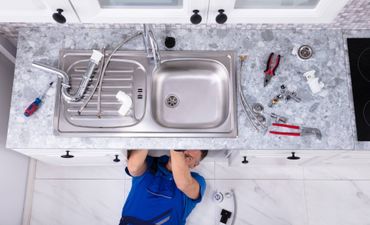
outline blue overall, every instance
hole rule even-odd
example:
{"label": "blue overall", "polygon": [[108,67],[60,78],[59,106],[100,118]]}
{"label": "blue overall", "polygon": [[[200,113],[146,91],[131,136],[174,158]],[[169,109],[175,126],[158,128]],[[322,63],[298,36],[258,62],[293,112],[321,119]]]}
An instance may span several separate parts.
{"label": "blue overall", "polygon": [[[147,168],[143,175],[136,177],[132,177],[132,186],[122,211],[122,217],[120,225],[185,225],[187,217],[193,209],[201,200],[206,188],[206,184],[204,178],[197,173],[191,172],[192,177],[200,184],[200,194],[198,199],[194,200],[188,197],[177,188],[171,172],[166,169],[165,166],[169,160],[169,156],[163,156],[156,159],[153,157],[148,156],[146,160]],[[130,176],[131,176],[126,166],[125,172]]]}

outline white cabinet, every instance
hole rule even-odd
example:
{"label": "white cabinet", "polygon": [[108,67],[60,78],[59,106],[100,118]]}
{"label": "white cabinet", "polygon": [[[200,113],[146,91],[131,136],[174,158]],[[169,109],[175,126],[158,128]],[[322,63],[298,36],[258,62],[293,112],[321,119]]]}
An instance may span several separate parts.
{"label": "white cabinet", "polygon": [[12,0],[10,1],[2,1],[0,11],[0,22],[54,22],[52,15],[58,9],[63,9],[64,12],[62,13],[66,18],[68,22],[77,22],[79,21],[77,16],[73,9],[72,5],[70,4],[69,0]]}
{"label": "white cabinet", "polygon": [[[370,167],[370,151],[354,151],[332,150],[240,150],[238,151],[233,151],[229,159],[229,165],[233,167],[238,166],[286,166],[314,167],[344,167],[348,166],[361,167],[363,166]],[[301,158],[297,160],[288,160],[287,157],[291,156],[291,152],[295,152],[295,156]],[[244,156],[248,162],[243,164]]]}
{"label": "white cabinet", "polygon": [[[19,149],[15,150],[30,157],[48,164],[62,166],[120,166],[124,165],[127,160],[127,150],[95,149],[30,149]],[[231,150],[220,150],[218,151],[210,151],[205,159],[206,162],[226,162],[230,154]],[[169,155],[170,152],[167,150],[150,150],[148,154],[152,156],[157,157],[164,155]]]}
{"label": "white cabinet", "polygon": [[[229,166],[301,166],[305,166],[316,165],[323,161],[328,160],[336,156],[341,153],[341,151],[329,150],[322,151],[308,150],[242,150],[238,151],[234,151],[231,155],[229,161]],[[287,158],[292,156],[293,151],[295,156],[300,158],[296,160],[290,160]],[[242,163],[245,156],[247,161],[248,162]]]}
{"label": "white cabinet", "polygon": [[138,1],[130,0],[70,0],[82,22],[105,23],[190,23],[190,18],[193,14],[193,10],[199,10],[199,13],[202,17],[202,23],[216,23],[216,18],[220,13],[222,9],[227,16],[227,23],[328,23],[333,21],[340,10],[344,7],[348,0],[248,0],[231,0],[229,1],[219,0],[142,0]]}
{"label": "white cabinet", "polygon": [[199,10],[199,14],[203,17],[202,21],[204,24],[207,20],[208,6],[208,0],[129,0],[70,0],[82,22],[97,23],[190,23],[190,18],[193,13],[193,10]]}
{"label": "white cabinet", "polygon": [[209,23],[209,24],[216,23],[216,18],[219,14],[219,10],[224,10],[224,14],[227,15],[227,24],[233,23],[331,23],[339,12],[349,0],[231,0],[227,1],[221,0],[13,0],[11,1],[4,1],[0,10],[0,22],[54,22],[52,15],[59,8],[64,10],[63,14],[69,23],[81,22],[86,23],[179,23],[190,24],[190,18],[193,14],[193,10],[199,10],[199,14],[202,18],[202,24]]}
{"label": "white cabinet", "polygon": [[113,166],[117,165],[121,166],[125,163],[126,159],[126,150],[91,150],[71,149],[67,150],[57,149],[43,149],[41,150],[17,150],[20,152],[45,163],[50,164],[64,166]]}
{"label": "white cabinet", "polygon": [[225,13],[228,17],[227,23],[292,23],[332,23],[336,16],[349,0],[232,0],[228,1],[218,0],[210,0],[208,19],[208,23],[214,23],[219,9],[224,9]]}

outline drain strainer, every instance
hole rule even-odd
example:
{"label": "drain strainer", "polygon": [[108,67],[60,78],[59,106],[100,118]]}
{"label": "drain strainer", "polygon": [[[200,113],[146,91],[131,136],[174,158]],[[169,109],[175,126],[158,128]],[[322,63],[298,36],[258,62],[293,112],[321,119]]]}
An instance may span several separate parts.
{"label": "drain strainer", "polygon": [[301,45],[303,46],[299,47],[298,51],[298,55],[300,58],[305,60],[311,58],[313,54],[313,51],[311,47],[307,45]]}
{"label": "drain strainer", "polygon": [[168,96],[167,96],[165,100],[165,103],[167,107],[174,108],[178,106],[179,102],[179,98],[176,96],[172,94]]}

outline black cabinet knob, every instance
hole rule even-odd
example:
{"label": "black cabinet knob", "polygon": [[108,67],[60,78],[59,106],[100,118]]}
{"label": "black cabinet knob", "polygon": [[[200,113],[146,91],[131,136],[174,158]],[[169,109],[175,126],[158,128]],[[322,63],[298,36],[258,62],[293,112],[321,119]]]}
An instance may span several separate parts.
{"label": "black cabinet knob", "polygon": [[70,151],[67,150],[65,155],[61,155],[62,158],[72,158],[75,156],[71,155],[70,156]]}
{"label": "black cabinet knob", "polygon": [[118,162],[120,162],[120,161],[119,157],[118,159],[119,155],[115,155],[115,159],[112,161],[117,163]]}
{"label": "black cabinet knob", "polygon": [[198,24],[202,21],[202,17],[198,14],[199,12],[199,10],[193,10],[193,14],[194,13],[190,18],[191,23],[194,24]]}
{"label": "black cabinet knob", "polygon": [[243,161],[242,162],[243,164],[247,164],[248,163],[247,156],[243,156]]}
{"label": "black cabinet knob", "polygon": [[297,156],[295,156],[295,152],[291,152],[291,156],[287,157],[287,159],[292,160],[297,160],[301,158]]}
{"label": "black cabinet knob", "polygon": [[226,12],[222,9],[221,9],[217,11],[220,13],[216,16],[216,22],[219,24],[224,24],[227,20],[227,15],[223,13]]}
{"label": "black cabinet knob", "polygon": [[53,19],[58,23],[63,24],[66,22],[66,18],[62,15],[62,12],[65,10],[61,9],[57,9],[56,11],[58,12],[52,14],[54,15],[52,15]]}

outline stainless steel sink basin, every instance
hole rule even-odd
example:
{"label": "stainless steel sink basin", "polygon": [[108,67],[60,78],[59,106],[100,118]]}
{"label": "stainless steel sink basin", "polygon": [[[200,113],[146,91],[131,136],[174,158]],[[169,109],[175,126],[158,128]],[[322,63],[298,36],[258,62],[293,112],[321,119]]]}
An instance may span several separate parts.
{"label": "stainless steel sink basin", "polygon": [[213,128],[222,124],[227,118],[229,110],[229,88],[230,84],[229,73],[225,66],[216,60],[189,58],[187,59],[179,59],[164,61],[159,68],[154,71],[152,86],[153,87],[151,99],[154,119],[160,124],[165,127],[176,128],[189,128],[200,129]]}
{"label": "stainless steel sink basin", "polygon": [[[56,134],[65,136],[126,137],[236,137],[237,133],[236,108],[236,93],[235,54],[230,51],[161,51],[162,62],[158,68],[153,68],[154,64],[149,61],[143,51],[118,51],[110,63],[103,81],[101,100],[101,115],[97,117],[98,107],[98,94],[95,93],[85,109],[79,115],[78,110],[91,92],[97,79],[94,77],[83,99],[79,102],[72,102],[64,101],[58,88],[54,122],[54,129]],[[64,50],[60,51],[59,68],[68,73],[71,78],[72,93],[78,87],[80,79],[86,68],[91,51],[81,50]],[[117,91],[123,91],[130,96],[133,102],[133,106],[127,115],[123,116],[117,112],[121,104],[115,97]]]}

